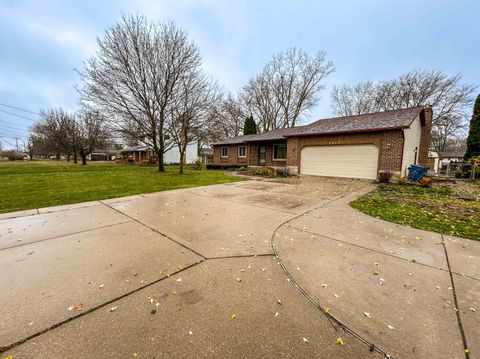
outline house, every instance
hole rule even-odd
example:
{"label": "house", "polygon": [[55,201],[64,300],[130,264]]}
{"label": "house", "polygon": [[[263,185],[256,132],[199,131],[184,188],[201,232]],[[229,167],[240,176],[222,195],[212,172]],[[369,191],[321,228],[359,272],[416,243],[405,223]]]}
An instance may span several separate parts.
{"label": "house", "polygon": [[440,165],[440,157],[439,152],[434,150],[430,150],[428,153],[428,164],[429,170],[430,170],[436,173],[439,173]]}
{"label": "house", "polygon": [[94,161],[110,161],[114,160],[119,157],[119,155],[118,151],[111,150],[99,149],[100,150],[96,150],[87,156],[87,160]]}
{"label": "house", "polygon": [[412,164],[426,164],[430,142],[432,115],[432,107],[416,107],[404,109],[318,120],[308,125],[275,130],[260,134],[232,137],[214,144],[214,164],[221,166],[265,166],[285,168],[292,174],[312,175],[372,179],[376,179],[379,171],[391,171],[402,176],[406,176],[408,166]]}
{"label": "house", "polygon": [[[148,160],[152,163],[156,163],[157,159],[156,155],[153,150],[149,147],[145,146],[130,146],[132,147],[127,147],[122,150],[121,154],[125,160],[131,160],[136,163],[146,160]],[[177,147],[172,147],[164,153],[164,164],[178,164],[180,161],[180,156],[179,151]],[[195,142],[187,145],[186,150],[185,163],[193,163],[198,157],[198,152],[197,143]]]}
{"label": "house", "polygon": [[460,149],[446,150],[441,152],[440,155],[440,164],[442,165],[446,165],[452,162],[463,162],[466,151],[466,148],[462,148],[464,149]]}

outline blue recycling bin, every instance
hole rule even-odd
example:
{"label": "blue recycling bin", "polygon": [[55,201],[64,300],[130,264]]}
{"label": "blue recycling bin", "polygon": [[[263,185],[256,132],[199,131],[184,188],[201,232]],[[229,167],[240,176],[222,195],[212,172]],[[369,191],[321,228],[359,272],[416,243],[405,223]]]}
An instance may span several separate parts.
{"label": "blue recycling bin", "polygon": [[408,177],[411,181],[416,182],[422,178],[427,171],[428,169],[428,167],[420,165],[411,165],[408,167],[409,173]]}

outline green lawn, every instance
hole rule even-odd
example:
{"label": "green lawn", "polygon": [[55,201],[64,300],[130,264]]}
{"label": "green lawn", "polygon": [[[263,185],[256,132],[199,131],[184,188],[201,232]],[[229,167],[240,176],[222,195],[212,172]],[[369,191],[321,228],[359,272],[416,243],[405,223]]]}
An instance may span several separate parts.
{"label": "green lawn", "polygon": [[382,184],[374,191],[352,202],[351,206],[369,215],[385,220],[426,230],[473,239],[480,240],[480,203],[478,199],[480,192],[480,187],[478,183],[461,183],[429,188],[424,188],[410,185],[388,184]]}
{"label": "green lawn", "polygon": [[165,174],[157,172],[156,166],[139,166],[132,164],[118,164],[103,162],[89,162],[87,166],[60,161],[34,161],[22,162],[0,161],[0,213],[13,211],[111,198],[181,188],[239,181],[243,178],[227,175],[223,170],[195,170],[188,167],[183,175],[178,175],[178,166],[167,166]]}

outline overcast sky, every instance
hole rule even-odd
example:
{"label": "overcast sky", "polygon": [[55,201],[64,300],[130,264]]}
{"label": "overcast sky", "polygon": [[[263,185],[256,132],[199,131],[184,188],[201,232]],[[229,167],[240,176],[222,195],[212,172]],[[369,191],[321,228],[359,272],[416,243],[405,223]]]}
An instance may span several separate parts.
{"label": "overcast sky", "polygon": [[[153,21],[173,20],[186,30],[199,47],[206,71],[228,91],[235,92],[267,63],[274,53],[296,46],[312,54],[320,50],[325,50],[336,69],[324,83],[325,88],[318,106],[304,122],[331,115],[330,92],[334,85],[351,84],[366,80],[386,80],[415,68],[435,69],[451,74],[462,73],[465,83],[480,85],[480,0],[368,0],[322,0],[306,1],[292,0],[252,1],[230,0],[217,1],[147,0],[106,1],[0,0],[0,104],[23,108],[34,112],[60,106],[72,111],[76,109],[79,97],[74,87],[81,84],[74,68],[81,69],[83,60],[95,54],[97,37],[102,37],[106,27],[118,21],[122,14],[141,14]],[[32,113],[22,112],[0,105],[0,110],[15,113],[29,119],[23,119],[0,111],[0,135],[5,148],[5,140],[14,143],[14,138],[26,139],[29,125],[39,117]]]}

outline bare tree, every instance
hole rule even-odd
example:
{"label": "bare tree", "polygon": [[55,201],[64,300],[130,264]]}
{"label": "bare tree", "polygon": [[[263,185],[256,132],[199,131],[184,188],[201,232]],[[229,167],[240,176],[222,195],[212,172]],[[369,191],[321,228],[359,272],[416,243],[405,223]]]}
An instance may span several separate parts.
{"label": "bare tree", "polygon": [[432,146],[436,151],[441,152],[445,151],[447,147],[451,147],[455,143],[461,142],[459,140],[458,134],[462,132],[466,128],[462,122],[461,118],[457,116],[451,117],[444,116],[444,117],[437,119],[435,127],[432,130]]}
{"label": "bare tree", "polygon": [[40,120],[32,127],[32,139],[36,139],[37,146],[43,146],[47,152],[55,152],[57,159],[60,159],[60,154],[63,153],[67,155],[76,152],[74,143],[71,135],[72,131],[71,128],[74,123],[74,117],[61,108],[46,111],[42,111]]}
{"label": "bare tree", "polygon": [[99,113],[87,110],[85,110],[76,115],[73,126],[69,127],[70,134],[76,150],[80,156],[82,161],[82,165],[87,165],[87,156],[92,153],[95,149],[105,145],[107,143],[109,136],[105,128],[105,121]]}
{"label": "bare tree", "polygon": [[460,75],[449,76],[440,71],[414,70],[399,76],[395,79],[378,83],[364,82],[351,86],[344,85],[334,88],[331,95],[333,111],[338,115],[345,116],[380,111],[390,110],[429,105],[433,108],[433,119],[432,123],[433,141],[438,146],[442,147],[445,139],[460,135],[465,123],[467,112],[473,100],[472,96],[475,86],[464,84]]}
{"label": "bare tree", "polygon": [[318,104],[320,90],[324,88],[320,82],[334,70],[331,62],[327,61],[325,52],[318,52],[315,56],[310,56],[302,50],[292,48],[286,51],[276,54],[273,58],[265,67],[261,73],[252,78],[242,91],[242,98],[249,112],[253,114],[259,121],[258,126],[261,131],[268,131],[277,128],[291,127],[296,125],[300,116],[305,114]]}
{"label": "bare tree", "polygon": [[226,138],[238,136],[242,134],[244,120],[246,116],[245,108],[243,106],[241,102],[230,93],[226,95],[220,96],[215,96],[214,100],[212,100],[212,106],[210,106],[209,121],[205,124],[204,131],[207,138],[206,142],[215,142]]}
{"label": "bare tree", "polygon": [[168,132],[167,121],[177,92],[181,90],[182,80],[200,60],[198,49],[188,38],[187,33],[172,23],[148,23],[144,17],[123,17],[119,23],[107,29],[103,39],[98,40],[99,49],[96,56],[86,62],[84,71],[80,73],[84,81],[84,87],[81,91],[83,100],[86,105],[97,110],[108,119],[111,128],[128,138],[133,139],[152,148],[158,158],[158,171],[164,171],[163,154],[174,145],[164,136]]}
{"label": "bare tree", "polygon": [[180,159],[179,173],[183,175],[186,161],[186,149],[188,144],[200,138],[209,116],[211,104],[215,102],[215,98],[217,95],[216,85],[211,83],[202,70],[198,61],[197,66],[193,67],[191,72],[181,79],[181,86],[175,97],[175,102],[171,108],[169,132],[179,151]]}

